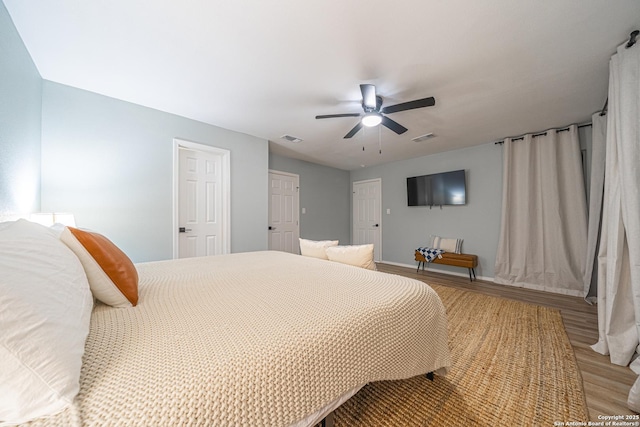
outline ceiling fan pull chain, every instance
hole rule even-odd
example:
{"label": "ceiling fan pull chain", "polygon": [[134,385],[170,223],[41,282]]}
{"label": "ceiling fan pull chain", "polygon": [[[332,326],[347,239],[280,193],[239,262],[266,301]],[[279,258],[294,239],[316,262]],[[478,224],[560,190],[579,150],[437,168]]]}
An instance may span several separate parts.
{"label": "ceiling fan pull chain", "polygon": [[379,137],[379,154],[382,154],[381,145],[381,128],[379,125],[378,129],[379,133],[378,131]]}

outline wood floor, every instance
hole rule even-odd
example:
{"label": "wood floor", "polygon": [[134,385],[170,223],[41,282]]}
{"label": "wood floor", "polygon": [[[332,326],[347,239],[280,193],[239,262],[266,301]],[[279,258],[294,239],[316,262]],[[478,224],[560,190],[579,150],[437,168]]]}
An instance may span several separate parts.
{"label": "wood floor", "polygon": [[[598,354],[589,347],[598,340],[597,307],[589,305],[581,298],[501,285],[481,280],[469,282],[468,278],[427,271],[417,273],[415,269],[411,269],[378,262],[377,266],[380,271],[417,279],[429,284],[435,284],[479,292],[483,294],[505,298],[558,309],[560,310],[568,336],[573,347],[583,380],[584,388],[591,421],[598,421],[598,415],[611,415],[634,414],[626,406],[629,391],[637,377],[630,368],[613,365],[609,362],[609,357]],[[558,420],[562,421],[589,421],[587,420]]]}

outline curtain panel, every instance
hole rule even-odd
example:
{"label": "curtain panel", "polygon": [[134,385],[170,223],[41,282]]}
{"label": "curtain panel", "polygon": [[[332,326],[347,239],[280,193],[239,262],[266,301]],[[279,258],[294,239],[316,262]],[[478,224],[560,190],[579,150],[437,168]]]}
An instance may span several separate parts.
{"label": "curtain panel", "polygon": [[527,135],[521,140],[505,139],[503,149],[503,192],[501,234],[496,258],[494,282],[498,283],[577,296],[584,296],[583,276],[585,268],[587,237],[587,214],[581,155],[577,127],[573,124],[567,132],[551,130],[542,135]]}
{"label": "curtain panel", "polygon": [[[598,313],[599,341],[591,347],[600,354],[609,355],[612,363],[625,366],[629,364],[636,373],[640,374],[640,359],[633,359],[640,349],[640,148],[640,48],[635,46],[628,49],[622,44],[610,60],[609,95],[609,107],[607,118],[605,185],[600,243],[598,254]],[[631,388],[628,404],[631,409],[640,412],[640,379]]]}

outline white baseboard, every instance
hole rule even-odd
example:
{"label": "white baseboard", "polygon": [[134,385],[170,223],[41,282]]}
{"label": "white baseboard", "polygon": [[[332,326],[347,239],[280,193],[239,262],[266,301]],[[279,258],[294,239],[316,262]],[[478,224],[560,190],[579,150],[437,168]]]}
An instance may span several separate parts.
{"label": "white baseboard", "polygon": [[[456,272],[440,269],[430,269],[430,271],[428,267],[424,270],[434,272],[455,276],[464,277],[469,278],[468,274]],[[382,260],[380,263],[409,268],[413,269],[417,269],[417,264],[412,265],[408,264]],[[481,276],[477,276],[476,279],[486,281],[493,282],[495,278],[491,277]]]}

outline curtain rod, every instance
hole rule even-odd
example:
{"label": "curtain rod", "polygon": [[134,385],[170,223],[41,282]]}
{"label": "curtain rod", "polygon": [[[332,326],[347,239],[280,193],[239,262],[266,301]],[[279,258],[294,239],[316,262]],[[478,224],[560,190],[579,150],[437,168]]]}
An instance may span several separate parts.
{"label": "curtain rod", "polygon": [[600,116],[605,116],[607,114],[608,104],[608,96],[603,107],[600,113]]}
{"label": "curtain rod", "polygon": [[[630,35],[629,39],[625,47],[627,49],[635,45],[636,43],[636,39],[640,32],[639,30],[635,30],[630,33]],[[604,105],[603,109],[601,111],[600,116],[603,116],[607,114],[608,104],[608,98],[607,98]]]}
{"label": "curtain rod", "polygon": [[636,43],[636,39],[640,32],[639,30],[635,30],[630,33],[630,38],[626,46],[627,49],[631,47]]}
{"label": "curtain rod", "polygon": [[[640,34],[640,30],[635,30],[630,33],[630,36],[625,48],[630,48],[636,44],[636,39]],[[600,117],[606,115],[608,106],[608,97],[600,113]],[[533,133],[532,137],[534,138],[542,135],[546,135],[548,131]],[[520,140],[525,139],[523,137],[527,134],[511,138],[512,141]],[[578,128],[586,127],[587,126],[592,126],[592,123],[586,123],[584,124],[578,125]],[[569,126],[565,128],[557,129],[556,132],[561,132],[569,130]],[[504,142],[504,140],[494,142],[495,145],[502,145]]]}
{"label": "curtain rod", "polygon": [[[504,143],[504,139],[510,138],[512,141],[523,140],[526,135],[531,134],[529,133],[514,137],[507,137],[502,140],[494,142],[494,145],[501,145]],[[550,131],[554,130],[549,128],[549,130],[532,133],[533,138],[540,136],[545,135]],[[559,129],[555,129],[556,133],[567,131],[570,129],[571,125]],[[592,123],[584,123],[577,126],[579,128],[587,127],[592,125]]]}

